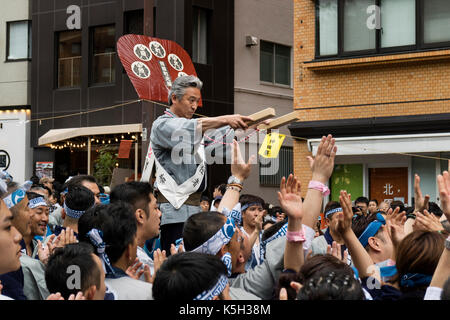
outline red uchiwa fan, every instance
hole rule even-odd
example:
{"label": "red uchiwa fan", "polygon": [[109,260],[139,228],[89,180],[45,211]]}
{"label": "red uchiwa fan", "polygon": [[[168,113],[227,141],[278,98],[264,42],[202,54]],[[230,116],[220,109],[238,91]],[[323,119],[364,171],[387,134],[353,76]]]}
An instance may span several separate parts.
{"label": "red uchiwa fan", "polygon": [[[117,44],[117,49],[119,57],[140,99],[168,103],[168,92],[174,80],[181,75],[192,75],[197,76],[193,63],[188,53],[179,45],[174,41],[150,37],[142,35],[137,35],[129,34],[121,37]],[[202,106],[201,99],[198,106]]]}

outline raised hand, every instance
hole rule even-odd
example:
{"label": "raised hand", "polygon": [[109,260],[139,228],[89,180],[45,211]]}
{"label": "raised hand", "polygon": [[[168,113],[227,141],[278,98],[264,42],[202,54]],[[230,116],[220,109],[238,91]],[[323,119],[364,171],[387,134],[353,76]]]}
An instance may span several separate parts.
{"label": "raised hand", "polygon": [[175,244],[171,244],[171,246],[170,251],[171,255],[175,255],[175,254],[184,252],[184,249],[183,242],[181,242],[178,247],[178,250],[177,247],[176,248]]}
{"label": "raised hand", "polygon": [[232,152],[232,156],[231,171],[232,175],[236,177],[242,181],[248,178],[249,174],[250,176],[251,164],[255,159],[255,155],[252,155],[247,163],[245,163],[239,148],[238,142],[235,140],[233,141]]}
{"label": "raised hand", "polygon": [[406,235],[404,229],[404,225],[406,221],[406,211],[400,212],[400,208],[396,206],[395,210],[389,209],[386,214],[386,224],[387,230],[391,237],[394,246],[397,246]]}
{"label": "raised hand", "polygon": [[287,214],[289,218],[302,219],[303,215],[302,204],[301,191],[301,187],[300,183],[297,178],[290,174],[286,182],[286,177],[281,178],[280,189],[278,193],[278,199],[283,210]]}
{"label": "raised hand", "polygon": [[340,198],[339,196],[341,206],[343,210],[343,212],[339,212],[335,214],[334,218],[338,218],[337,231],[342,235],[351,230],[353,215],[351,200],[351,196],[349,193],[348,195],[346,191],[341,190],[340,193]]}
{"label": "raised hand", "polygon": [[348,250],[345,250],[342,255],[341,246],[341,245],[335,241],[333,241],[331,246],[329,245],[327,245],[327,254],[333,255],[335,257],[341,261],[347,264],[348,256]]}
{"label": "raised hand", "polygon": [[42,244],[40,240],[38,240],[38,245],[37,243],[38,249],[38,257],[41,262],[45,265],[46,265],[50,256],[53,252],[55,248],[53,241],[56,236],[54,234],[49,237],[49,239],[45,246]]}
{"label": "raised hand", "polygon": [[415,175],[414,185],[415,205],[415,211],[422,212],[423,212],[424,209],[428,209],[428,203],[430,198],[429,194],[424,197],[423,197],[420,186],[420,176],[416,174]]}
{"label": "raised hand", "polygon": [[56,239],[54,245],[55,243],[55,248],[62,247],[63,247],[68,244],[77,243],[78,241],[75,236],[74,233],[73,228],[72,230],[69,226],[66,230],[62,230],[60,234]]}
{"label": "raised hand", "polygon": [[166,256],[166,252],[165,250],[161,251],[162,250],[158,249],[154,252],[154,270],[153,275],[150,280],[151,281],[146,281],[152,283],[153,283],[157,272],[161,266],[167,258]]}
{"label": "raised hand", "polygon": [[335,139],[330,135],[326,136],[328,137],[323,136],[321,141],[318,147],[316,155],[314,158],[309,156],[307,158],[309,161],[310,167],[312,171],[312,180],[318,181],[324,183],[326,183],[330,178],[334,168],[334,160],[336,155],[337,149],[335,145]]}
{"label": "raised hand", "polygon": [[417,230],[432,231],[430,232],[437,231],[443,231],[444,229],[443,225],[442,224],[437,217],[432,214],[430,214],[427,210],[423,210],[423,214],[419,212],[416,213],[416,218],[413,225],[413,230]]}
{"label": "raised hand", "polygon": [[130,277],[134,279],[139,280],[141,276],[144,272],[144,268],[141,269],[141,268],[143,264],[144,263],[140,262],[138,258],[136,258],[133,265],[129,266],[126,271],[126,274]]}
{"label": "raised hand", "polygon": [[439,192],[439,195],[441,203],[441,207],[448,221],[450,221],[450,175],[448,171],[444,171],[442,175],[438,175],[437,180]]}

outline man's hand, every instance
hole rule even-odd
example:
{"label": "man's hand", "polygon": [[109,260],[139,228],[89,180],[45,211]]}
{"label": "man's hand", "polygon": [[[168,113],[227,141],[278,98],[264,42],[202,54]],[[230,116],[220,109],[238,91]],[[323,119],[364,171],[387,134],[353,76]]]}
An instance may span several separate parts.
{"label": "man's hand", "polygon": [[351,230],[353,215],[351,200],[351,195],[346,192],[347,191],[341,190],[340,193],[340,198],[339,196],[341,206],[343,210],[343,212],[339,212],[334,215],[335,216],[333,217],[338,219],[337,228],[336,227],[338,233],[340,233],[342,237],[346,232],[351,231]]}
{"label": "man's hand", "polygon": [[300,183],[297,178],[290,174],[286,183],[286,179],[284,176],[281,180],[280,186],[280,190],[278,193],[278,199],[283,210],[287,214],[290,219],[302,219],[303,215],[302,204],[301,191],[301,187]]}
{"label": "man's hand", "polygon": [[327,245],[327,254],[332,255],[341,261],[347,264],[348,262],[348,250],[345,250],[342,255],[341,245],[335,241],[334,242],[333,240],[332,245],[333,246]]}
{"label": "man's hand", "polygon": [[165,260],[167,259],[165,250],[161,251],[162,250],[158,249],[154,252],[154,260],[153,258],[154,264],[154,270],[153,275],[149,278],[148,279],[146,274],[146,281],[152,283],[154,282],[156,275],[157,272]]}
{"label": "man's hand", "polygon": [[78,241],[75,236],[74,233],[73,228],[72,230],[69,226],[66,230],[62,230],[58,237],[56,239],[54,244],[55,246],[55,248],[61,248],[68,244],[77,243]]}
{"label": "man's hand", "polygon": [[55,237],[54,233],[53,235],[51,235],[46,245],[43,245],[39,239],[37,244],[38,248],[38,257],[41,262],[45,265],[46,265],[50,256],[53,252],[55,248],[53,241]]}
{"label": "man's hand", "polygon": [[309,156],[307,157],[309,161],[312,172],[312,180],[321,182],[325,184],[330,178],[334,168],[334,160],[336,155],[337,149],[335,145],[335,140],[331,135],[326,136],[328,137],[323,136],[317,150],[316,156],[313,158]]}
{"label": "man's hand", "polygon": [[143,267],[141,270],[141,268],[143,264],[144,263],[140,262],[138,258],[136,258],[134,264],[128,267],[126,271],[126,274],[130,277],[134,279],[139,280],[139,279],[144,272],[144,271]]}
{"label": "man's hand", "polygon": [[401,241],[406,235],[404,229],[404,225],[406,221],[406,211],[399,212],[401,208],[397,207],[393,211],[391,207],[386,214],[386,224],[387,230],[390,236],[395,247],[397,247]]}
{"label": "man's hand", "polygon": [[436,231],[443,231],[445,230],[442,224],[437,217],[432,214],[430,214],[427,210],[423,210],[423,214],[419,212],[416,213],[416,218],[413,225],[413,229],[414,231],[418,230],[431,231],[431,232]]}
{"label": "man's hand", "polygon": [[415,175],[414,185],[415,205],[415,212],[423,212],[424,208],[428,210],[428,203],[430,198],[429,194],[424,197],[423,197],[420,186],[420,176],[416,174]]}
{"label": "man's hand", "polygon": [[243,116],[238,114],[233,114],[235,115],[227,115],[223,116],[223,118],[228,125],[235,130],[238,129],[246,130],[248,127],[247,121],[248,122],[252,121],[252,118],[247,116]]}
{"label": "man's hand", "polygon": [[448,221],[450,221],[450,175],[448,171],[444,171],[442,175],[438,175],[437,180],[439,192],[439,196],[441,201],[441,207]]}
{"label": "man's hand", "polygon": [[241,154],[239,146],[237,141],[233,140],[232,151],[232,156],[231,171],[232,175],[242,181],[246,179],[247,179],[250,174],[251,168],[251,164],[253,161],[256,155],[252,155],[247,163],[246,164]]}

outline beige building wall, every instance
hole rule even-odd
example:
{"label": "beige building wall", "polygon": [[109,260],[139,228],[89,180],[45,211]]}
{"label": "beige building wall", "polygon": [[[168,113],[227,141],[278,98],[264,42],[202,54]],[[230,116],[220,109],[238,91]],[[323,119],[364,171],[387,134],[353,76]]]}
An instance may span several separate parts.
{"label": "beige building wall", "polygon": [[[273,107],[276,111],[277,117],[292,112],[293,108],[293,47],[291,51],[291,86],[272,85],[260,82],[260,40],[263,40],[292,47],[293,43],[293,0],[237,0],[235,4],[235,93],[235,113],[247,115],[257,112],[268,107]],[[277,193],[278,188],[260,186],[259,179],[259,165],[253,165],[251,175],[246,182],[243,192],[258,195],[270,203],[278,206]],[[258,40],[258,45],[252,46],[246,46],[246,36],[255,36]],[[292,141],[288,136],[284,141],[283,146],[292,146]],[[288,135],[287,125],[279,130],[280,132]],[[259,150],[251,146],[251,150]]]}
{"label": "beige building wall", "polygon": [[6,62],[7,28],[7,22],[26,20],[31,20],[29,8],[29,0],[16,0],[12,1],[2,0],[0,2],[1,7],[0,12],[0,99],[0,107],[15,106],[21,106],[30,105],[31,101],[31,86],[30,82],[31,78],[31,61],[20,61]]}

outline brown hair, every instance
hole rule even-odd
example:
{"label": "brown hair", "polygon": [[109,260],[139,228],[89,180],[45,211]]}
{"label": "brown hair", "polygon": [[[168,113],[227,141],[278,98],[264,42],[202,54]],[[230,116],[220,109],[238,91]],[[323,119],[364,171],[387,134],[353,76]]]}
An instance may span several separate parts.
{"label": "brown hair", "polygon": [[419,273],[429,275],[433,275],[444,248],[444,237],[440,234],[436,232],[422,231],[417,230],[406,236],[400,243],[396,251],[396,267],[398,271],[398,275],[401,276],[407,273]]}
{"label": "brown hair", "polygon": [[354,275],[353,271],[350,266],[333,256],[329,254],[322,255],[316,255],[305,261],[299,272],[298,277],[299,281],[303,284],[305,284],[307,280],[317,275],[325,276],[334,271],[338,271],[353,277]]}

